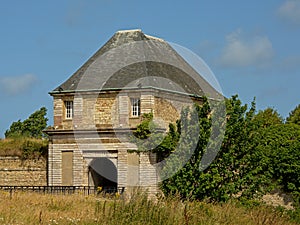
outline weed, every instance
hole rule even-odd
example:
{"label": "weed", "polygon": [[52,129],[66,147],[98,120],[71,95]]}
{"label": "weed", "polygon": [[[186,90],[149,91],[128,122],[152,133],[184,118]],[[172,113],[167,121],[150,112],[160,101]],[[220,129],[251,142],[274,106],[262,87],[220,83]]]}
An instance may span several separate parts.
{"label": "weed", "polygon": [[33,193],[15,192],[11,198],[9,194],[0,190],[0,224],[59,224],[63,225],[68,224],[88,224],[92,225],[101,224],[105,225],[124,224],[128,225],[133,224],[153,225],[194,224],[203,224],[207,225],[220,224],[244,224],[255,225],[260,224],[283,225],[288,225],[297,224],[300,213],[296,211],[292,212],[263,205],[245,206],[234,202],[224,203],[209,203],[197,201],[183,201],[178,197],[163,197],[153,200],[143,193],[135,193],[130,196],[104,198],[99,196],[69,195],[53,195]]}

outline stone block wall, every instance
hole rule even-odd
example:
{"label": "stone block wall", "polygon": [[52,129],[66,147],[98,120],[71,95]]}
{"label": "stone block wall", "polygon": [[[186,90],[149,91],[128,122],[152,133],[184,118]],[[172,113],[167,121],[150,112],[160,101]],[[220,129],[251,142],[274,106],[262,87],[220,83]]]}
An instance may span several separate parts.
{"label": "stone block wall", "polygon": [[45,159],[41,158],[40,159],[22,160],[17,157],[0,157],[0,185],[3,186],[47,186],[47,164]]}
{"label": "stone block wall", "polygon": [[[50,186],[67,186],[71,185],[76,186],[87,185],[82,183],[84,174],[83,167],[83,157],[81,152],[79,151],[78,146],[76,143],[67,143],[68,142],[66,139],[66,143],[57,144],[50,143],[49,145],[48,168],[49,168],[48,175],[48,182]],[[70,164],[73,164],[72,172],[71,183],[64,183],[63,177],[62,174],[64,168],[62,166],[62,156],[63,152],[72,152],[73,157],[72,158]]]}
{"label": "stone block wall", "polygon": [[104,94],[100,96],[102,97],[98,97],[94,106],[95,116],[94,121],[95,125],[100,127],[104,125],[112,125],[112,123],[117,123],[118,121],[117,98],[116,94]]}
{"label": "stone block wall", "polygon": [[140,187],[148,192],[149,196],[156,196],[154,195],[158,193],[158,185],[157,187],[158,177],[156,168],[154,164],[156,163],[156,155],[155,153],[145,152],[141,152],[139,155],[139,185]]}
{"label": "stone block wall", "polygon": [[[71,130],[74,129],[90,129],[110,127],[114,124],[118,124],[119,123],[117,99],[116,93],[111,93],[109,94],[105,94],[97,95],[93,94],[77,95],[73,96],[65,95],[67,96],[61,95],[54,96],[54,128],[57,129]],[[66,111],[64,103],[66,101],[74,101],[74,119],[65,119],[65,112]]]}
{"label": "stone block wall", "polygon": [[201,104],[201,100],[197,100],[192,98],[188,96],[175,95],[175,94],[168,93],[164,93],[164,94],[159,93],[155,95],[154,102],[154,107],[153,111],[154,115],[154,120],[156,120],[156,123],[161,125],[164,128],[168,130],[168,127],[170,123],[175,123],[180,117],[181,112],[183,108],[194,106],[192,105],[196,102],[200,104]]}
{"label": "stone block wall", "polygon": [[[135,91],[118,93],[114,92],[107,92],[99,94],[90,93],[79,95],[63,95],[63,94],[54,96],[54,128],[66,130],[79,129],[112,128],[111,127],[117,128],[120,127],[124,128],[128,127],[133,128],[137,126],[141,121],[141,117],[131,117],[131,111],[130,98],[140,98],[141,102],[141,114],[153,112],[155,118],[159,119],[158,123],[163,122],[165,128],[168,128],[169,123],[174,123],[179,117],[182,108],[190,105],[193,103],[193,99],[188,96],[165,92],[153,91],[147,91],[141,92]],[[74,119],[65,119],[65,108],[64,101],[74,101]]]}
{"label": "stone block wall", "polygon": [[[132,116],[130,98],[140,98],[140,106],[141,114],[153,112],[154,117],[154,121],[167,131],[169,123],[174,123],[180,116],[181,109],[192,105],[195,99],[185,95],[150,89],[152,90],[126,90],[121,92],[111,91],[96,94],[87,92],[80,95],[66,95],[62,94],[54,96],[54,128],[49,147],[48,170],[48,185],[67,185],[82,186],[92,185],[89,168],[89,163],[94,159],[98,157],[107,157],[111,159],[115,162],[118,173],[117,181],[118,187],[134,188],[138,186],[153,195],[158,192],[157,184],[158,176],[154,165],[156,161],[156,155],[149,153],[134,153],[128,150],[136,150],[136,146],[132,146],[126,138],[127,133],[130,133],[141,121],[141,116]],[[74,100],[74,118],[67,120],[65,118],[65,110],[64,101]],[[64,182],[66,176],[72,182]],[[73,156],[68,158],[67,155]],[[69,162],[66,162],[67,157]]]}

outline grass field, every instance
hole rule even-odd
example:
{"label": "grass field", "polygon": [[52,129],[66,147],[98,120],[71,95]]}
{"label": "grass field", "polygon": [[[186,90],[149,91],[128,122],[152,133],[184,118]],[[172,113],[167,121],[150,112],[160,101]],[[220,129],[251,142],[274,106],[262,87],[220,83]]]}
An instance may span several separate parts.
{"label": "grass field", "polygon": [[144,195],[136,194],[129,198],[122,196],[107,198],[96,196],[85,196],[81,194],[67,195],[53,195],[32,193],[18,192],[9,193],[9,192],[0,191],[0,224],[92,224],[164,224],[171,225],[176,224],[185,225],[190,224],[217,225],[230,224],[247,225],[270,224],[283,225],[296,224],[291,221],[285,212],[266,206],[255,206],[247,207],[234,203],[214,204],[195,201],[188,201],[182,202],[178,198],[168,199],[164,198],[155,201],[149,200]]}

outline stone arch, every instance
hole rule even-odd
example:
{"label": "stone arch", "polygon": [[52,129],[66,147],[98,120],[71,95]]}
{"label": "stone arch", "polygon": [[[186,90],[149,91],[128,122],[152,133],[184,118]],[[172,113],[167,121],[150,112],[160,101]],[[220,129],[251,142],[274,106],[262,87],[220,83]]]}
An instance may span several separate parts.
{"label": "stone arch", "polygon": [[117,189],[117,170],[116,166],[112,161],[112,160],[107,157],[101,157],[97,158],[94,158],[89,164],[89,168],[88,166],[89,172],[89,176],[90,182],[88,182],[96,187],[102,187],[103,190],[108,190],[108,191],[112,190],[112,191]]}

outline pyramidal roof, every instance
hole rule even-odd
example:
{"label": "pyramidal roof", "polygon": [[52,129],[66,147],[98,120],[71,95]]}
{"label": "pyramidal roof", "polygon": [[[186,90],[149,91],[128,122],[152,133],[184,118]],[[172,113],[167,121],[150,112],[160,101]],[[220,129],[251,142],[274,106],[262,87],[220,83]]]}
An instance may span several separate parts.
{"label": "pyramidal roof", "polygon": [[123,30],[117,32],[66,81],[50,93],[52,95],[71,92],[76,92],[110,90],[139,89],[146,88],[150,88],[199,96],[207,95],[208,92],[210,98],[217,98],[221,95],[198,73],[164,40],[144,34],[141,30]]}

